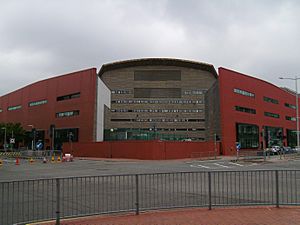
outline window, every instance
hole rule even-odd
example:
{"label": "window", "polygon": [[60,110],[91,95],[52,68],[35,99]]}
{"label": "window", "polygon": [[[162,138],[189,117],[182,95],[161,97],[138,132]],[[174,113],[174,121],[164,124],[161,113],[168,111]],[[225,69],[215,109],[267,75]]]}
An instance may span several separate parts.
{"label": "window", "polygon": [[279,104],[278,100],[264,96],[263,99],[265,102],[269,102],[275,104]]}
{"label": "window", "polygon": [[203,101],[201,100],[113,100],[112,99],[111,104],[203,104]]}
{"label": "window", "polygon": [[66,117],[70,117],[79,115],[79,110],[76,110],[72,111],[60,112],[56,113],[56,117],[59,118]]}
{"label": "window", "polygon": [[267,147],[278,146],[282,146],[283,142],[283,129],[280,127],[276,127],[264,126],[264,135],[266,146]]}
{"label": "window", "polygon": [[181,89],[179,88],[134,88],[134,98],[180,98],[181,96]]}
{"label": "window", "polygon": [[237,111],[244,112],[252,114],[256,114],[256,110],[254,109],[243,107],[239,106],[235,106],[235,110]]}
{"label": "window", "polygon": [[30,102],[28,105],[29,107],[36,106],[44,104],[48,103],[47,102],[47,100],[39,100],[41,101]]}
{"label": "window", "polygon": [[235,88],[234,89],[234,93],[240,94],[245,96],[252,97],[254,98],[255,96],[255,94],[247,91]]}
{"label": "window", "polygon": [[291,147],[293,147],[297,146],[297,134],[296,130],[292,130],[288,129],[286,131],[287,145]]}
{"label": "window", "polygon": [[115,119],[111,119],[112,122],[198,122],[205,122],[205,119],[197,119],[179,118],[141,118],[135,117],[137,118],[128,119],[130,118]]}
{"label": "window", "polygon": [[57,143],[70,142],[70,141],[74,142],[78,142],[79,136],[79,129],[77,128],[70,128],[66,129],[56,129],[55,132],[55,139]]}
{"label": "window", "polygon": [[292,121],[296,121],[296,118],[294,117],[286,116],[286,118],[285,116],[286,120]]}
{"label": "window", "polygon": [[264,112],[264,115],[270,117],[276,118],[280,118],[280,115],[278,114],[273,113],[269,112]]}
{"label": "window", "polygon": [[236,126],[236,141],[240,143],[241,144],[241,148],[258,148],[259,146],[259,130],[257,125],[249,124],[245,124],[237,123]]}
{"label": "window", "polygon": [[296,109],[296,106],[292,104],[286,103],[284,105],[289,108]]}
{"label": "window", "polygon": [[206,90],[202,90],[196,89],[194,90],[187,90],[183,91],[183,94],[186,95],[201,95],[206,92]]}
{"label": "window", "polygon": [[22,106],[20,105],[16,105],[18,106],[12,106],[8,107],[8,111],[12,111],[17,110],[22,108]]}
{"label": "window", "polygon": [[75,98],[79,98],[80,96],[80,92],[76,92],[78,93],[75,93],[67,95],[57,97],[57,101],[62,101],[71,99]]}
{"label": "window", "polygon": [[131,93],[130,90],[120,89],[115,89],[117,90],[112,90],[111,93],[114,94],[130,94]]}

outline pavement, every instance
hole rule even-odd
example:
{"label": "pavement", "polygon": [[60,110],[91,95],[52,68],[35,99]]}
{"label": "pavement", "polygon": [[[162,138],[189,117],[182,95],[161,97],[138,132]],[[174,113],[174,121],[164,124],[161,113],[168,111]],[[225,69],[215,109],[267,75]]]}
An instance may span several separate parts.
{"label": "pavement", "polygon": [[[62,220],[60,225],[140,225],[214,225],[300,225],[300,207],[282,207],[278,208],[274,207],[253,207],[247,208],[241,207],[239,208],[216,208],[209,210],[204,208],[190,209],[185,209],[162,211],[154,211],[141,213],[138,216],[133,214],[117,215],[108,215],[94,216],[74,219]],[[55,221],[51,222],[37,223],[35,224],[54,225]]]}

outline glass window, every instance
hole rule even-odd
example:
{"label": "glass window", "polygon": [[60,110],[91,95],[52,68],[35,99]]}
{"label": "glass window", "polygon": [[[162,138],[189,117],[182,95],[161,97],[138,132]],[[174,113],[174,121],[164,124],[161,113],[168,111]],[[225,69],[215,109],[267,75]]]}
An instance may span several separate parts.
{"label": "glass window", "polygon": [[286,103],[284,105],[289,108],[296,109],[296,106],[292,104]]}
{"label": "glass window", "polygon": [[264,112],[264,115],[268,117],[276,118],[280,118],[280,115],[278,114],[273,113],[269,112]]}
{"label": "glass window", "polygon": [[294,117],[286,116],[286,118],[285,116],[286,120],[292,121],[296,121],[296,118]]}
{"label": "glass window", "polygon": [[248,91],[243,90],[236,88],[234,88],[233,92],[234,90],[234,94],[235,93],[250,97],[253,97],[254,99],[255,95],[255,94]]}
{"label": "glass window", "polygon": [[22,108],[22,106],[20,105],[16,105],[18,106],[12,106],[8,107],[8,111],[12,111],[17,110]]}
{"label": "glass window", "polygon": [[297,146],[297,135],[296,130],[292,130],[288,129],[286,130],[287,132],[287,144],[288,146],[293,147]]}
{"label": "glass window", "polygon": [[79,98],[80,96],[80,92],[76,92],[78,93],[74,93],[67,95],[57,97],[57,101],[62,101],[71,99],[75,98]]}
{"label": "glass window", "polygon": [[38,100],[40,101],[30,102],[28,105],[29,107],[36,106],[44,104],[48,103],[47,102],[47,100]]}
{"label": "glass window", "polygon": [[235,110],[237,111],[244,112],[252,114],[256,114],[256,110],[254,109],[243,107],[239,106],[235,106]]}
{"label": "glass window", "polygon": [[264,96],[263,99],[265,102],[269,102],[275,104],[279,104],[279,101],[276,99],[271,98]]}
{"label": "glass window", "polygon": [[70,111],[60,112],[56,113],[56,117],[59,118],[66,117],[70,117],[79,115],[79,110],[73,110],[75,111]]}
{"label": "glass window", "polygon": [[265,133],[264,135],[265,139],[266,147],[278,146],[282,146],[283,142],[282,140],[283,138],[283,129],[279,127],[275,127],[265,126],[264,129]]}
{"label": "glass window", "polygon": [[236,126],[236,141],[240,143],[241,144],[241,148],[258,148],[259,146],[259,130],[257,125],[237,123]]}

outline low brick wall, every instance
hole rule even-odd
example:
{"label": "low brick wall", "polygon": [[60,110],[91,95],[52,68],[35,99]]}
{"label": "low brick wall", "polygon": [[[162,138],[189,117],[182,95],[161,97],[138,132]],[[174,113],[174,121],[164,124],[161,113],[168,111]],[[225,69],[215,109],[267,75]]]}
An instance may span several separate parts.
{"label": "low brick wall", "polygon": [[[109,141],[105,142],[81,143],[73,143],[71,148],[71,144],[67,143],[63,144],[63,153],[72,153],[76,157],[86,157],[109,158],[128,158],[132,159],[153,160],[179,159],[186,158],[193,158],[203,157],[211,155],[215,150],[215,146],[213,142],[176,142],[154,141]],[[217,144],[217,155],[219,155],[219,144]]]}

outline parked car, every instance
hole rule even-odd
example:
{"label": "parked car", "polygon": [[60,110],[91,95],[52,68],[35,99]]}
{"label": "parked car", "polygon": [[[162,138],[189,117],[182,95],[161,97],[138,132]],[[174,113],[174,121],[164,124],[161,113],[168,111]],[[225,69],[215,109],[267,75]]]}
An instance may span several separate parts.
{"label": "parked car", "polygon": [[282,147],[282,153],[287,154],[289,154],[293,152],[291,147],[287,146],[288,147],[283,146],[285,147]]}
{"label": "parked car", "polygon": [[275,154],[279,154],[281,151],[281,147],[279,146],[272,146],[271,151],[271,153]]}

